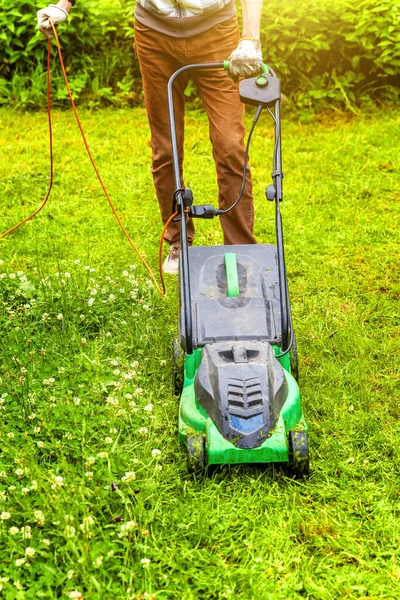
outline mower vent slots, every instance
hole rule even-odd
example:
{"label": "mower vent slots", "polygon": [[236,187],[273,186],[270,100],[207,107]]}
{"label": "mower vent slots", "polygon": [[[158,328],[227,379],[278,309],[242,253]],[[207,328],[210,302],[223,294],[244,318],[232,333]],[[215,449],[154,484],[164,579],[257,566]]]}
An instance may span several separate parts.
{"label": "mower vent slots", "polygon": [[260,428],[263,423],[263,400],[261,384],[259,378],[252,378],[243,380],[237,379],[230,379],[228,382],[228,410],[231,427],[240,433],[248,434]]}

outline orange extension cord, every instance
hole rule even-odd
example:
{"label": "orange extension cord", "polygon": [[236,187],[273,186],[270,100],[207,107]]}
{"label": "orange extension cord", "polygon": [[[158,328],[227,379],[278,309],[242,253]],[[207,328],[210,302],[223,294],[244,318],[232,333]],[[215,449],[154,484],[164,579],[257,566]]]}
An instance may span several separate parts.
{"label": "orange extension cord", "polygon": [[[164,236],[170,223],[178,214],[177,212],[171,215],[165,224],[161,235],[159,249],[159,269],[161,284],[161,288],[158,283],[152,270],[133,242],[122,222],[108,193],[104,183],[98,170],[92,155],[84,132],[78,114],[71,92],[67,75],[63,60],[61,48],[56,28],[51,21],[53,32],[56,42],[59,59],[62,71],[68,94],[79,129],[88,155],[99,182],[115,217],[127,240],[147,270],[159,294],[163,296],[166,294],[166,289],[162,271],[162,257]],[[47,69],[47,105],[49,132],[50,148],[50,184],[44,200],[41,206],[34,212],[19,223],[0,235],[0,239],[4,238],[34,217],[43,209],[49,198],[53,185],[53,139],[51,109],[51,40],[48,40]]]}

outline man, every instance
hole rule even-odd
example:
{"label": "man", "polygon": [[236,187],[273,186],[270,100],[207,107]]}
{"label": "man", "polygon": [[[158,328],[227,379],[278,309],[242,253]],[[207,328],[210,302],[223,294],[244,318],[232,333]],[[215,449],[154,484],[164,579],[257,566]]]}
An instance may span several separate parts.
{"label": "man", "polygon": [[[153,178],[163,222],[167,221],[171,213],[174,184],[167,104],[167,84],[171,75],[182,66],[193,63],[220,62],[230,57],[230,80],[222,70],[195,71],[191,74],[196,83],[202,101],[208,116],[219,190],[219,209],[227,208],[237,199],[242,182],[245,132],[243,120],[244,108],[239,99],[237,80],[241,77],[251,77],[259,73],[262,60],[260,39],[260,25],[262,0],[242,0],[243,26],[241,39],[236,16],[235,0],[137,0],[135,12],[135,44],[142,75],[146,109],[151,131]],[[250,171],[247,170],[245,190],[240,203],[234,210],[220,217],[224,235],[224,245],[256,243],[253,233],[254,212]],[[76,0],[62,0],[57,4],[38,11],[38,28],[47,37],[52,39],[51,19],[55,25],[65,21]],[[186,71],[175,82],[174,97],[178,143],[181,166],[183,162],[184,119],[185,89],[190,75]],[[180,248],[179,223],[171,223],[165,237],[171,248],[163,267],[166,273],[177,273]],[[193,243],[194,227],[191,219],[188,223],[188,242]]]}

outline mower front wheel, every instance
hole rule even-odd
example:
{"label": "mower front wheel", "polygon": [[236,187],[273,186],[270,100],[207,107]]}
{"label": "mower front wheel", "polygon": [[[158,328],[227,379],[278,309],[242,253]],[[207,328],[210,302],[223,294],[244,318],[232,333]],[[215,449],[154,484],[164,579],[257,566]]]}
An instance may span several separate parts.
{"label": "mower front wheel", "polygon": [[289,465],[292,475],[297,478],[301,478],[308,477],[310,472],[309,461],[309,454],[307,433],[304,431],[290,431],[288,435],[289,449]]}
{"label": "mower front wheel", "polygon": [[201,434],[195,434],[187,437],[187,465],[189,473],[193,473],[202,469],[206,466],[205,441]]}

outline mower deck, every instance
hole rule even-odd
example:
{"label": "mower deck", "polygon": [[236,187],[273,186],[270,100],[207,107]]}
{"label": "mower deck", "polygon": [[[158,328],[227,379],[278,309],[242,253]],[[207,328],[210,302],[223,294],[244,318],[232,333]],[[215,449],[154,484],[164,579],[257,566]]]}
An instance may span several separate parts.
{"label": "mower deck", "polygon": [[[189,252],[191,271],[190,283],[191,287],[194,353],[184,357],[184,373],[179,416],[179,439],[187,447],[188,465],[190,472],[209,465],[252,463],[285,463],[291,465],[293,471],[303,475],[308,469],[307,427],[302,412],[299,387],[291,372],[290,355],[280,356],[280,294],[278,278],[276,247],[271,245],[244,246],[190,247]],[[180,346],[187,342],[181,335]],[[234,256],[233,266],[229,264]]]}

